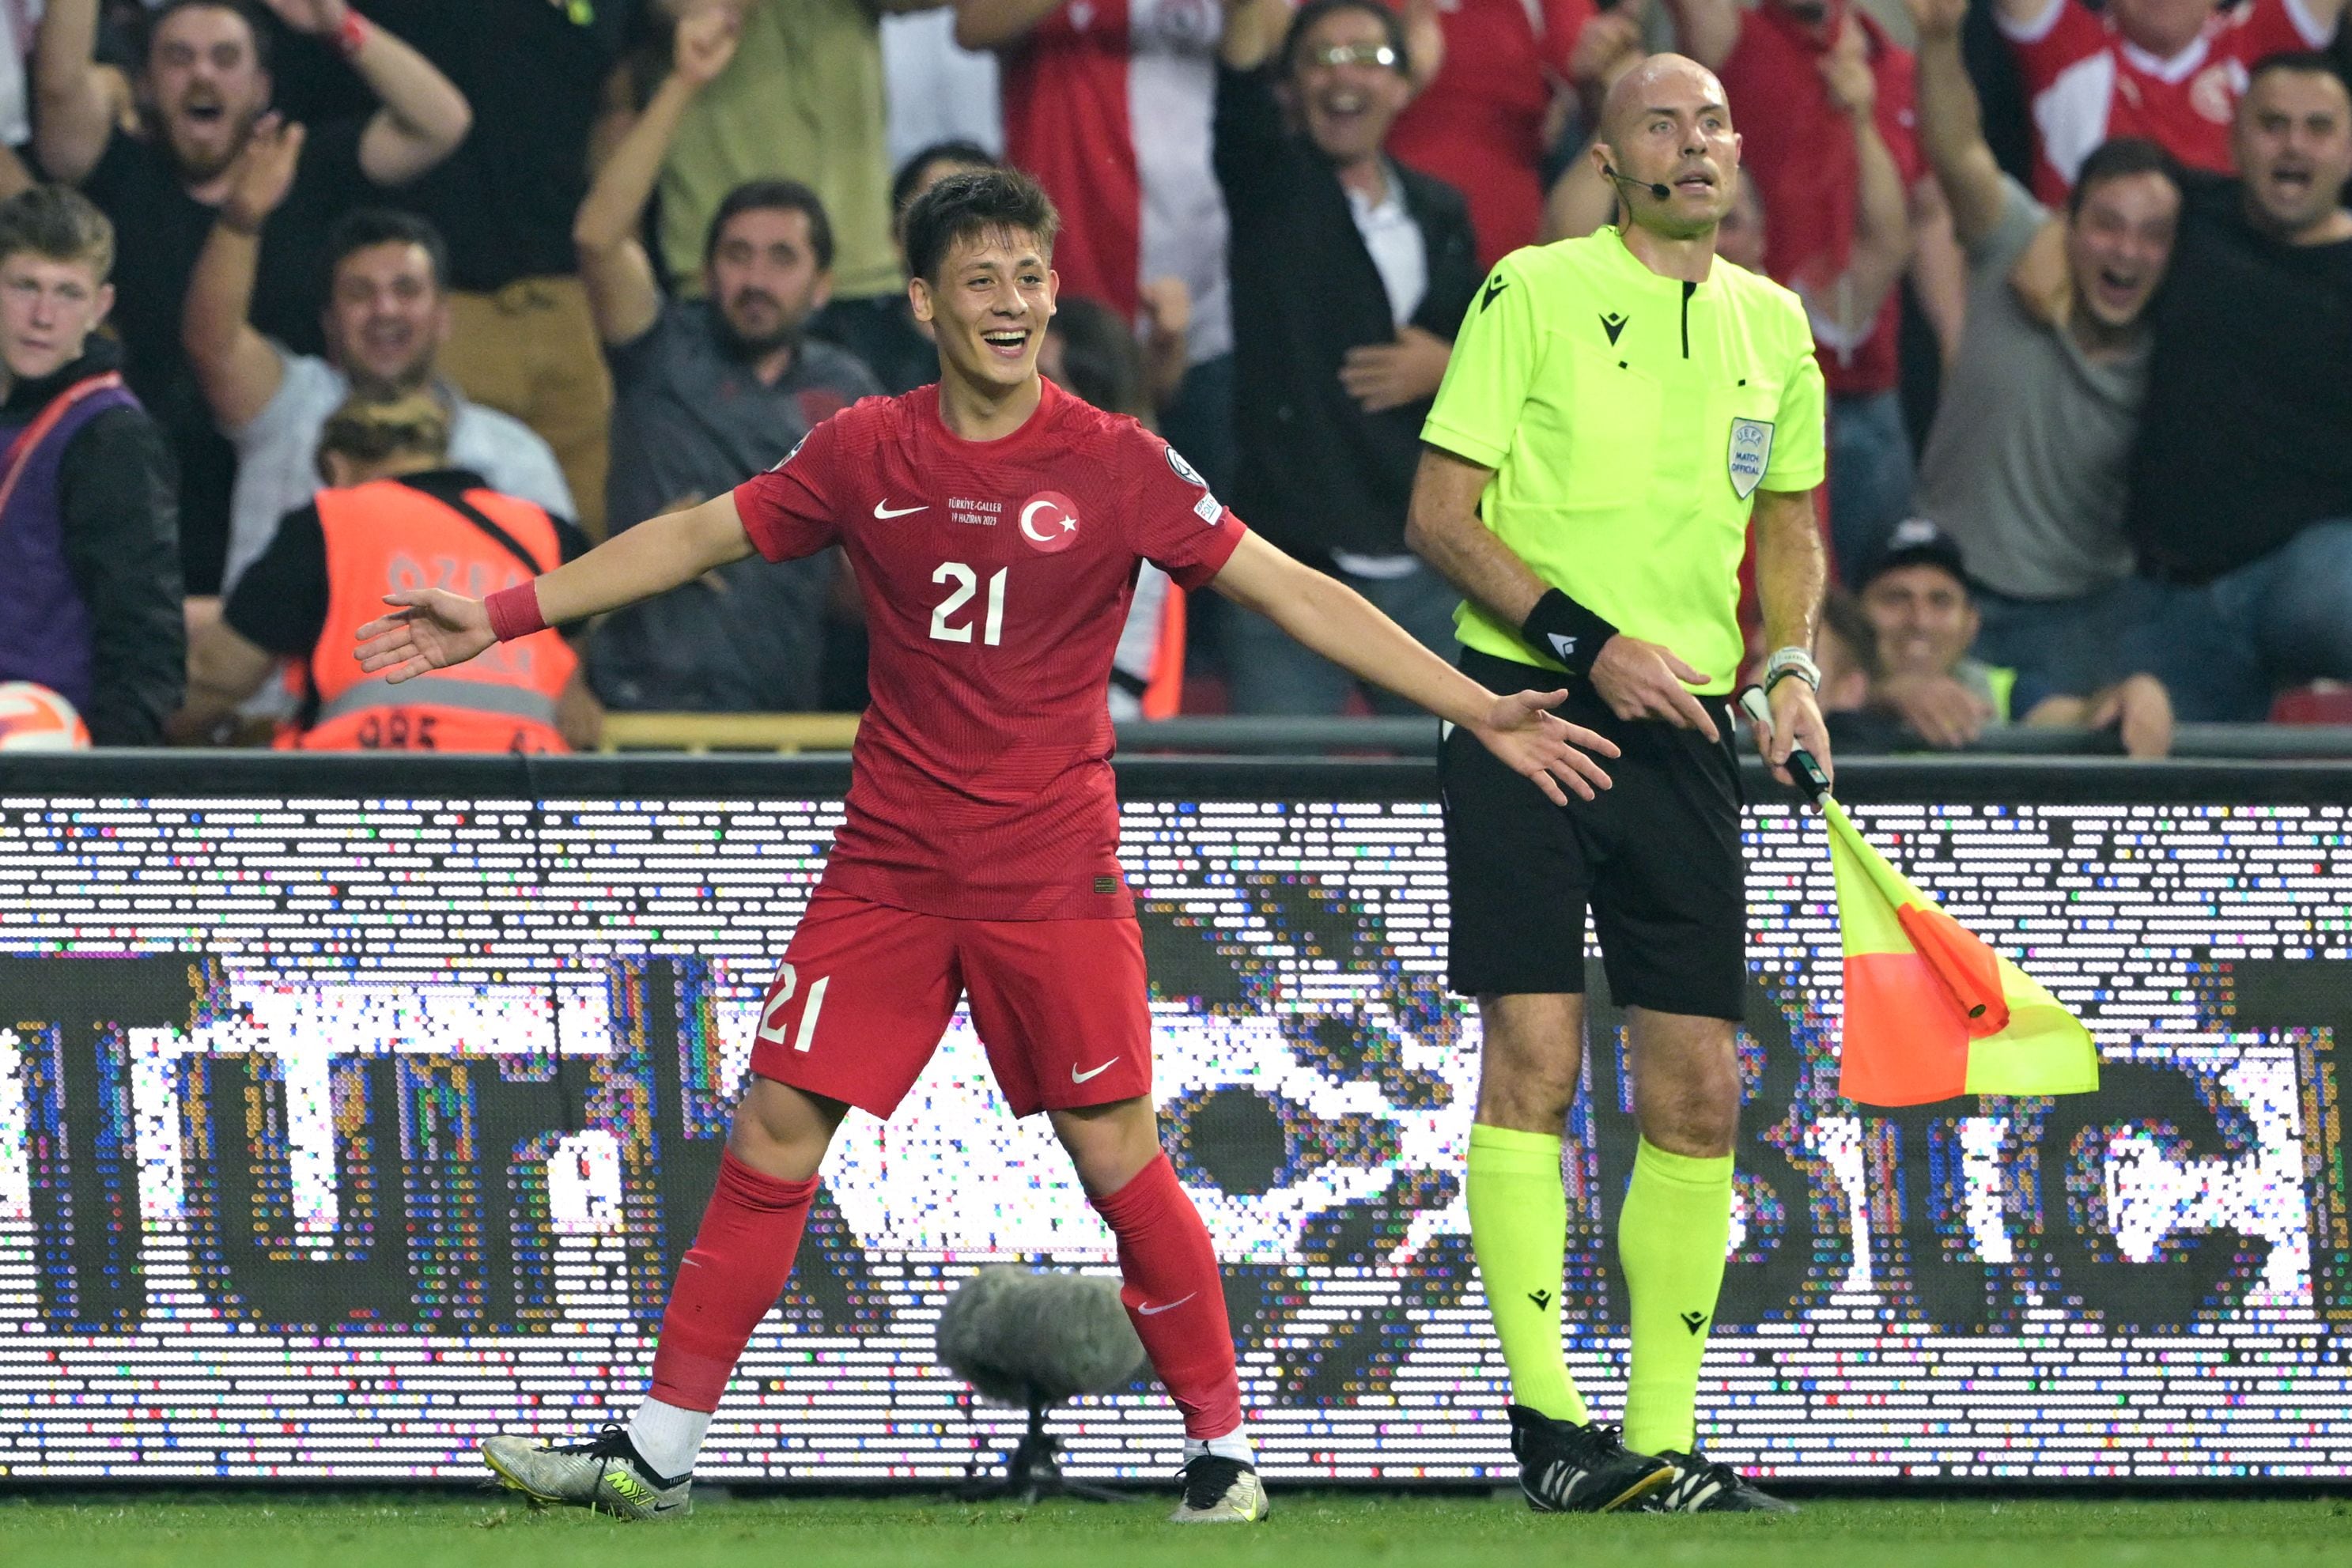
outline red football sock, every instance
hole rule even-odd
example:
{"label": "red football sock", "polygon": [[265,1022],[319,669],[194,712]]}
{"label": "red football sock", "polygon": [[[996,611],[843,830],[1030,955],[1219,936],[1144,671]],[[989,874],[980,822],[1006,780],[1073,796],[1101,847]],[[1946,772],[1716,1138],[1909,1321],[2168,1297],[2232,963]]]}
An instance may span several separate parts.
{"label": "red football sock", "polygon": [[1163,1153],[1114,1193],[1093,1203],[1115,1235],[1124,1286],[1120,1296],[1155,1370],[1181,1412],[1187,1437],[1204,1440],[1226,1436],[1240,1427],[1242,1416],[1234,1348],[1216,1258],[1206,1228]]}
{"label": "red football sock", "polygon": [[730,1375],[754,1329],[782,1292],[818,1184],[815,1177],[790,1183],[760,1173],[728,1152],[722,1152],[717,1183],[692,1247],[683,1259],[666,1308],[654,1364],[651,1396],[668,1405],[699,1412],[715,1412]]}

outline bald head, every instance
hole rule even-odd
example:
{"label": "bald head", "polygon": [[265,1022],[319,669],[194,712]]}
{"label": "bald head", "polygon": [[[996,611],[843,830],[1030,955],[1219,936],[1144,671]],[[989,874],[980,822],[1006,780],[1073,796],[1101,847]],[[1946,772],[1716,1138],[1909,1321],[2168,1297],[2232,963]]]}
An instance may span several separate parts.
{"label": "bald head", "polygon": [[[1631,221],[1663,236],[1688,240],[1713,230],[1730,209],[1736,193],[1740,145],[1732,125],[1724,89],[1714,73],[1695,60],[1674,53],[1650,56],[1618,78],[1605,99],[1592,154],[1613,179]],[[1661,198],[1652,187],[1666,186],[1670,193]]]}
{"label": "bald head", "polygon": [[1727,96],[1716,74],[1694,59],[1673,52],[1651,55],[1618,78],[1606,96],[1600,119],[1601,138],[1614,144],[1623,133],[1628,120],[1638,117],[1647,110],[1692,101],[1709,103],[1727,111]]}

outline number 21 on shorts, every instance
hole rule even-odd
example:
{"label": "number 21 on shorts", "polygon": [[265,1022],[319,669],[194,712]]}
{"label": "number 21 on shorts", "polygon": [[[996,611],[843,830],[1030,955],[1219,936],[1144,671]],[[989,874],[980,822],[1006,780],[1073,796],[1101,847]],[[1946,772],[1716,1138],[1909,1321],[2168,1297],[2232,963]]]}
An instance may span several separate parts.
{"label": "number 21 on shorts", "polygon": [[[758,1040],[780,1045],[784,1043],[787,1030],[786,1014],[797,990],[798,979],[795,967],[788,961],[782,964],[762,1008],[761,1022],[757,1033]],[[791,1049],[798,1052],[807,1052],[811,1047],[831,976],[817,977],[810,986]]]}
{"label": "number 21 on shorts", "polygon": [[[980,579],[972,567],[961,561],[945,561],[932,573],[932,583],[950,587],[950,594],[934,607],[929,624],[929,638],[944,642],[969,643],[973,641],[974,626],[971,620],[956,621],[980,590]],[[1006,581],[1010,568],[1001,568],[988,577],[982,641],[987,646],[1001,645]]]}

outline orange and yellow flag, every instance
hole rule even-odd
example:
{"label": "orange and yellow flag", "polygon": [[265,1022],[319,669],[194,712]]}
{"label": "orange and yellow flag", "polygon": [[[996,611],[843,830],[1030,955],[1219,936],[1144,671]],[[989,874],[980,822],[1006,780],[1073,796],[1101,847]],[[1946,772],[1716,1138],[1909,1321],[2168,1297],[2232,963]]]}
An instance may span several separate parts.
{"label": "orange and yellow flag", "polygon": [[2098,1083],[2096,1051],[2086,1028],[2039,984],[1918,892],[1864,839],[1832,797],[1819,800],[1827,823],[1841,917],[1843,955],[1844,1002],[1840,1092],[1856,1103],[1882,1106],[1913,1105],[1966,1094],[2040,1095],[2093,1092]]}

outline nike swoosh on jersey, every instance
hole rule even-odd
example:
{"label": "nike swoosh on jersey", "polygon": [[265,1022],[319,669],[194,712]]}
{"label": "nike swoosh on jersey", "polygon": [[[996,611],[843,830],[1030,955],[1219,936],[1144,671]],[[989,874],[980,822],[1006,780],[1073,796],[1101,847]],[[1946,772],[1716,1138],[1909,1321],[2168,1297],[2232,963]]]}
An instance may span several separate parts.
{"label": "nike swoosh on jersey", "polygon": [[1155,1315],[1172,1310],[1184,1304],[1194,1298],[1196,1291],[1176,1301],[1157,1306],[1145,1304],[1137,1306],[1136,1310],[1139,1314],[1147,1316]]}
{"label": "nike swoosh on jersey", "polygon": [[1073,1063],[1070,1069],[1072,1082],[1082,1084],[1108,1071],[1118,1062],[1118,1059],[1115,1058],[1082,1073]]}
{"label": "nike swoosh on jersey", "polygon": [[887,519],[909,515],[928,509],[928,505],[894,509],[888,508],[887,499],[877,501],[873,513],[874,518]]}

